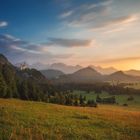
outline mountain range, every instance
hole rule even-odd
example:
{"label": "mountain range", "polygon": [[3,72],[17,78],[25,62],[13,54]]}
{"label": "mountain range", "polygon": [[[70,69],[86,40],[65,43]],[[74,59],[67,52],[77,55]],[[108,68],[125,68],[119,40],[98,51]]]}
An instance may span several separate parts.
{"label": "mountain range", "polygon": [[[35,63],[31,65],[27,64],[28,67],[30,68],[34,68],[41,71],[43,70],[44,72],[45,70],[48,71],[50,73],[51,71],[49,70],[54,70],[52,71],[56,70],[57,72],[57,70],[61,73],[57,75],[56,76],[62,75],[62,73],[67,74],[71,74],[85,67],[78,65],[72,66],[74,65],[69,65],[62,63],[45,64],[38,62],[36,63]],[[89,65],[89,67],[93,68],[95,70],[100,73],[104,75],[108,75],[118,71],[116,68],[112,67],[108,67],[104,68],[100,66]],[[140,76],[140,70],[136,70],[132,69],[131,70],[123,71],[125,74],[135,76]],[[15,64],[15,66],[20,67],[21,63],[22,64],[26,62],[23,62]],[[55,74],[54,74],[53,79],[55,76]],[[46,75],[48,75],[47,73],[46,71]]]}
{"label": "mountain range", "polygon": [[90,67],[85,67],[87,68],[83,68],[71,74],[67,74],[59,76],[55,81],[55,82],[60,83],[58,82],[65,83],[84,83],[101,82],[108,82],[112,81],[123,82],[139,82],[140,80],[140,76],[134,76],[126,74],[122,71],[118,71],[108,75],[104,75],[98,72],[92,68]]}
{"label": "mountain range", "polygon": [[[83,82],[108,81],[117,80],[115,81],[131,82],[140,81],[140,71],[138,70],[137,70],[119,71],[113,67],[103,68],[99,66],[90,65],[89,67],[83,68],[82,66],[78,65],[75,66],[63,64],[64,63],[57,63],[45,65],[43,65],[40,63],[35,63],[37,64],[30,66],[32,65],[28,65],[26,66],[32,67],[36,65],[37,68],[38,66],[38,69],[45,67],[45,69],[39,71],[48,79],[56,79],[61,82],[63,81],[68,82]],[[19,66],[21,65],[20,63],[17,65],[15,66]]]}
{"label": "mountain range", "polygon": [[31,65],[29,65],[30,68],[34,68],[40,70],[45,70],[52,69],[62,71],[62,72],[67,74],[75,72],[78,70],[79,70],[83,67],[79,65],[71,66],[73,65],[67,65],[63,63],[58,63],[48,64],[44,64],[37,62],[39,63],[35,63]]}

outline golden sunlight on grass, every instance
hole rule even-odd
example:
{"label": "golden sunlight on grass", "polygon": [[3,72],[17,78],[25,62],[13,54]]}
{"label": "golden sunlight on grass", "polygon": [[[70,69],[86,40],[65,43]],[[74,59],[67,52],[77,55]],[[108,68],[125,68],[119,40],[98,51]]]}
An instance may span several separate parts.
{"label": "golden sunlight on grass", "polygon": [[57,105],[43,103],[37,102],[33,102],[17,100],[10,100],[0,99],[0,139],[5,140],[9,139],[12,140],[16,140],[14,139],[20,140],[24,139],[26,140],[30,139],[31,140],[47,140],[45,139],[61,140],[65,139],[70,140],[78,140],[76,139],[83,140],[87,139],[90,140],[125,140],[123,139],[130,140],[139,140],[140,136],[140,113],[139,109],[106,105],[101,105],[97,108],[79,107],[73,107]]}

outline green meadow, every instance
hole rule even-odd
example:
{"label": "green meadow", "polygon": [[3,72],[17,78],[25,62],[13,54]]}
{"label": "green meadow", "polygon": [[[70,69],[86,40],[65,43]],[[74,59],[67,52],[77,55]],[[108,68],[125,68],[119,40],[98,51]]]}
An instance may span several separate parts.
{"label": "green meadow", "polygon": [[117,106],[105,105],[100,105],[96,108],[92,107],[79,107],[65,106],[46,103],[38,102],[26,101],[11,99],[0,99],[0,140],[140,140],[140,108],[130,107]]}
{"label": "green meadow", "polygon": [[[116,101],[120,107],[121,106],[124,104],[128,104],[128,106],[134,107],[138,107],[139,109],[140,105],[140,96],[138,95],[133,95],[134,100],[130,101],[128,101],[128,99],[129,95],[115,95]],[[79,91],[77,90],[76,92],[76,90],[72,93],[77,95],[81,96],[79,95],[86,96],[86,98],[87,100],[92,99],[96,100],[96,97],[98,94],[93,91],[93,92],[88,93],[84,91]],[[100,97],[104,98],[105,97],[109,97],[113,95],[110,95],[106,92],[101,92],[103,93],[99,94]]]}

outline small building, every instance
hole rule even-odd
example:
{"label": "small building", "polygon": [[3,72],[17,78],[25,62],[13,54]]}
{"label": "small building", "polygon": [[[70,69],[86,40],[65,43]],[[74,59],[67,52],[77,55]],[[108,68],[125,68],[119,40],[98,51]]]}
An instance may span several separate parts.
{"label": "small building", "polygon": [[24,61],[24,63],[20,65],[20,70],[24,70],[28,68],[28,66]]}

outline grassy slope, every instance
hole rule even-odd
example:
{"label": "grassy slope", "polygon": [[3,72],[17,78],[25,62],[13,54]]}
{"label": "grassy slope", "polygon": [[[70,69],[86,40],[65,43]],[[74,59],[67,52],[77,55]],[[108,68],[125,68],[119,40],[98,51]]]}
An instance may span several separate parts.
{"label": "grassy slope", "polygon": [[0,140],[9,140],[7,139],[16,140],[22,140],[26,139],[35,140],[67,140],[95,140],[140,140],[140,110],[138,109],[124,107],[110,106],[101,105],[97,108],[91,108],[73,107],[57,105],[42,103],[17,100],[12,100],[0,99]]}
{"label": "grassy slope", "polygon": [[[119,103],[119,105],[124,105],[122,104],[126,103],[130,106],[135,107],[140,107],[140,95],[133,95],[134,99],[133,101],[129,101],[126,99],[130,96],[126,95],[115,95],[117,103]],[[94,99],[95,100],[97,95],[98,94],[96,94],[93,92],[88,93],[84,91],[74,91],[73,94],[80,95],[80,94],[84,96],[86,96],[87,101],[89,99]],[[112,96],[105,92],[101,94],[100,93],[100,97],[107,97]]]}

